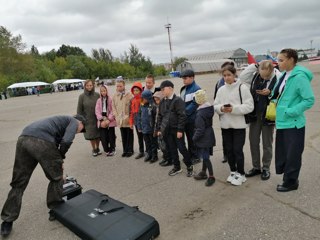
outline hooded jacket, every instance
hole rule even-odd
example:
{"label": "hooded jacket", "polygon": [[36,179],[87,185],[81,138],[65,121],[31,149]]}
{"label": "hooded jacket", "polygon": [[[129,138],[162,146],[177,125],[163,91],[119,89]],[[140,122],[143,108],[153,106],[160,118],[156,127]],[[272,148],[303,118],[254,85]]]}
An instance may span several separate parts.
{"label": "hooded jacket", "polygon": [[[277,102],[276,113],[276,128],[280,129],[301,128],[305,126],[306,120],[304,112],[309,109],[314,105],[315,97],[311,85],[313,74],[307,69],[301,66],[296,65],[293,69],[289,77],[286,82],[284,89]],[[274,98],[277,91],[283,79],[284,74],[277,83],[272,94]]]}
{"label": "hooded jacket", "polygon": [[87,121],[86,128],[86,132],[84,132],[84,136],[86,140],[91,140],[95,139],[100,138],[100,133],[97,127],[97,119],[95,113],[95,107],[97,100],[100,96],[97,92],[96,93],[94,87],[92,91],[87,91],[85,88],[83,93],[79,96],[77,110],[77,114],[79,114],[85,117]]}
{"label": "hooded jacket", "polygon": [[[106,105],[107,103],[106,110],[107,108],[106,116],[109,121],[109,127],[114,127],[116,126],[116,122],[115,117],[113,114],[112,107],[112,99],[107,93],[106,100]],[[102,120],[103,120],[102,112],[103,110],[103,102],[104,100],[100,93],[100,98],[97,100],[95,108],[95,112],[97,119],[97,125],[99,129],[101,121]]]}
{"label": "hooded jacket", "polygon": [[[141,96],[142,90],[143,88],[141,83],[139,82],[135,82],[132,87],[131,89],[131,93],[132,93],[134,97],[132,98],[130,106],[130,117],[129,122],[130,126],[136,125],[137,123],[137,119],[141,103]],[[140,89],[140,93],[135,95],[133,91],[133,89],[136,87]]]}
{"label": "hooded jacket", "polygon": [[137,120],[137,128],[144,134],[153,134],[154,132],[155,124],[156,110],[156,106],[153,101],[152,92],[148,90],[144,90],[142,93],[141,97],[147,100],[149,102],[141,105]]}
{"label": "hooded jacket", "polygon": [[194,134],[192,139],[196,146],[200,148],[210,148],[216,145],[214,132],[213,129],[212,125],[214,112],[214,107],[208,102],[207,102],[203,104],[197,109],[195,121],[195,127]]}

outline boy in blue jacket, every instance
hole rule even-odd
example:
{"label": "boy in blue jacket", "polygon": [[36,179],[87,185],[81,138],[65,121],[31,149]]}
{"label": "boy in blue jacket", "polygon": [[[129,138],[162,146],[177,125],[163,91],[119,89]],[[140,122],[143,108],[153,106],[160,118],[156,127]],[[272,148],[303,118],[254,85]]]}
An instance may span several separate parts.
{"label": "boy in blue jacket", "polygon": [[144,159],[145,162],[155,163],[158,159],[157,150],[157,144],[156,139],[153,135],[155,127],[156,105],[154,104],[152,92],[149,90],[144,90],[141,95],[142,101],[140,108],[140,113],[138,117],[138,132],[142,132],[144,141],[146,146],[146,153],[147,153]]}

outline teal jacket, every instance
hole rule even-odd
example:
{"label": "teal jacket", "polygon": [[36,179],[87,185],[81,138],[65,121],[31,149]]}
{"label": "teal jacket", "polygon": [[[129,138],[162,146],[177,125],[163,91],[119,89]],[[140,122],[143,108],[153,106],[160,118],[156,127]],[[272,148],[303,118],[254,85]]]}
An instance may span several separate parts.
{"label": "teal jacket", "polygon": [[307,109],[309,109],[313,106],[315,99],[313,91],[311,86],[311,82],[313,75],[309,70],[301,66],[296,65],[293,69],[290,76],[287,80],[285,87],[280,97],[277,102],[276,113],[276,129],[280,129],[301,128],[305,126],[306,120],[304,113]]}

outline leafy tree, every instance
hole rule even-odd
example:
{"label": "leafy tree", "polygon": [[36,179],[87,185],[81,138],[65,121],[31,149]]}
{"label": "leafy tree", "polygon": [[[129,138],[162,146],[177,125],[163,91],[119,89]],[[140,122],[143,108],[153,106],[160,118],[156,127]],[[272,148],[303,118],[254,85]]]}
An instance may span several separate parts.
{"label": "leafy tree", "polygon": [[57,77],[54,72],[50,67],[50,65],[46,62],[42,60],[39,59],[35,61],[35,67],[37,70],[34,77],[34,80],[43,81],[50,83],[51,83],[57,79]]}
{"label": "leafy tree", "polygon": [[64,79],[65,77],[66,71],[68,68],[68,64],[65,58],[61,57],[56,57],[52,65],[52,69],[54,73],[58,79]]}
{"label": "leafy tree", "polygon": [[135,45],[131,44],[128,52],[124,52],[124,55],[122,57],[122,61],[129,64],[135,68],[135,76],[138,77],[143,77],[147,74],[149,73],[153,73],[153,67],[152,63],[150,59],[145,57]]}
{"label": "leafy tree", "polygon": [[83,59],[83,57],[71,55],[69,57],[68,55],[66,59],[68,66],[68,67],[72,72],[73,78],[86,79],[89,77],[89,72],[88,70],[82,61]]}
{"label": "leafy tree", "polygon": [[10,48],[14,49],[18,52],[20,52],[24,50],[26,46],[26,44],[22,42],[22,39],[21,35],[13,36],[11,32],[6,29],[5,27],[1,26],[0,27],[0,49],[5,49]]}
{"label": "leafy tree", "polygon": [[53,62],[55,59],[57,55],[57,53],[55,49],[50,50],[52,51],[46,52],[42,55],[49,60]]}
{"label": "leafy tree", "polygon": [[32,44],[31,51],[31,55],[38,56],[39,56],[39,52],[37,48],[33,45]]}
{"label": "leafy tree", "polygon": [[167,72],[164,66],[162,65],[157,65],[159,66],[154,66],[154,75],[157,76],[163,76],[167,75]]}
{"label": "leafy tree", "polygon": [[92,55],[93,59],[97,60],[98,61],[112,62],[113,61],[113,57],[111,51],[108,49],[98,48],[100,49],[92,49]]}
{"label": "leafy tree", "polygon": [[71,55],[80,56],[86,56],[85,52],[80,48],[79,47],[75,47],[63,44],[58,50],[56,54],[56,56],[61,57],[67,58],[66,57]]}
{"label": "leafy tree", "polygon": [[187,58],[181,57],[175,57],[174,60],[173,64],[173,68],[176,69],[178,65],[182,63],[187,60]]}

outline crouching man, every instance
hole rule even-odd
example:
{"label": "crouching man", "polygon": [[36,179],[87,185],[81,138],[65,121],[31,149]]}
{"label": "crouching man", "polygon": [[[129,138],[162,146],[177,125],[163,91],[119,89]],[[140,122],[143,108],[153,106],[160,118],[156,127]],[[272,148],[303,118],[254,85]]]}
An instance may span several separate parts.
{"label": "crouching man", "polygon": [[[12,224],[18,217],[20,213],[23,194],[29,182],[31,175],[39,162],[46,176],[50,181],[47,191],[47,205],[49,209],[52,209],[62,202],[63,176],[63,159],[65,159],[65,155],[71,145],[76,133],[85,132],[85,118],[79,114],[73,117],[69,116],[57,116],[51,117],[37,121],[25,127],[18,139],[16,147],[16,152],[12,178],[10,191],[1,213],[1,217],[3,221],[1,225],[1,235],[5,236],[9,235],[12,229]],[[48,220],[54,220],[54,216],[49,211],[50,216]]]}

